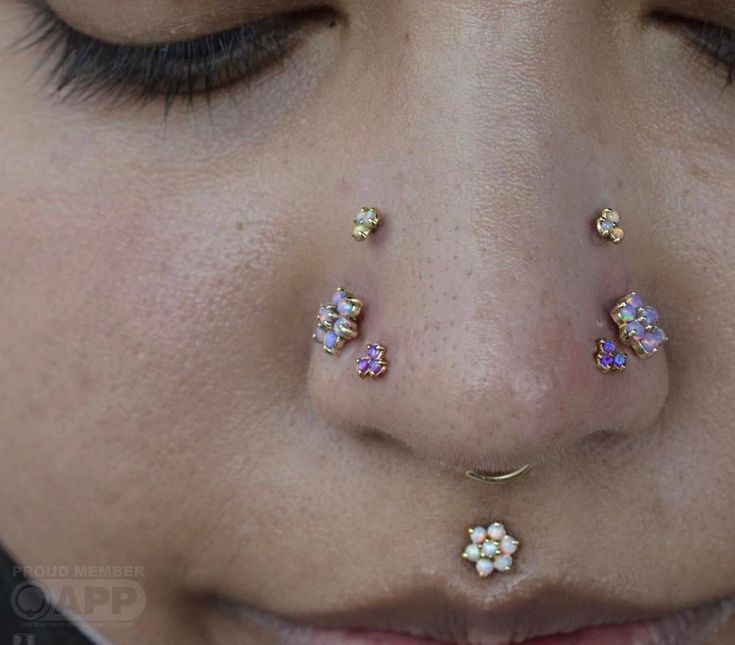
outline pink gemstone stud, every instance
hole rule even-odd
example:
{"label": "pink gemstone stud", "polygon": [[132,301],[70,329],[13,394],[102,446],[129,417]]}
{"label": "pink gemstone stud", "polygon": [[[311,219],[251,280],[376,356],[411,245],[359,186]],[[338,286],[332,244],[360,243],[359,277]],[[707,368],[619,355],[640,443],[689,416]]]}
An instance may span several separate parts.
{"label": "pink gemstone stud", "polygon": [[495,522],[487,526],[477,526],[467,529],[471,540],[462,553],[462,558],[473,564],[478,575],[483,578],[488,577],[493,571],[506,572],[510,570],[513,564],[513,556],[519,547],[519,542],[507,532],[505,526],[499,522]]}
{"label": "pink gemstone stud", "polygon": [[322,345],[325,352],[332,355],[339,354],[347,342],[357,337],[359,333],[357,321],[363,308],[363,302],[352,295],[349,291],[340,287],[336,291],[329,304],[322,304],[317,315],[317,325],[313,335],[314,340]]}
{"label": "pink gemstone stud", "polygon": [[620,224],[620,215],[614,210],[605,207],[596,221],[596,228],[599,235],[616,245],[622,242],[624,235],[624,231]]}
{"label": "pink gemstone stud", "polygon": [[643,359],[649,358],[655,354],[660,346],[668,339],[663,329],[658,326],[659,314],[654,307],[646,305],[639,294],[632,292],[620,299],[610,313],[613,320],[618,326],[621,341],[633,348],[637,356]]}
{"label": "pink gemstone stud", "polygon": [[386,348],[378,344],[369,344],[366,349],[366,355],[360,357],[356,359],[356,365],[357,373],[361,378],[365,378],[369,377],[377,380],[386,374],[389,364],[385,358]]}

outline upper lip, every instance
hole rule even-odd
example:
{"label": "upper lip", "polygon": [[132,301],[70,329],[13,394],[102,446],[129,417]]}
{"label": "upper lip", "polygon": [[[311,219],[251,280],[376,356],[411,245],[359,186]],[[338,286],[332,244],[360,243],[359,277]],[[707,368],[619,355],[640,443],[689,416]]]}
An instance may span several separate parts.
{"label": "upper lip", "polygon": [[344,610],[312,613],[306,615],[280,614],[281,618],[293,623],[324,629],[348,629],[400,633],[451,643],[481,643],[485,645],[520,643],[530,639],[574,632],[594,627],[620,625],[657,619],[682,611],[685,607],[647,607],[613,597],[604,598],[573,586],[552,581],[526,579],[492,593],[477,595],[471,591],[428,584],[393,593],[383,598]]}

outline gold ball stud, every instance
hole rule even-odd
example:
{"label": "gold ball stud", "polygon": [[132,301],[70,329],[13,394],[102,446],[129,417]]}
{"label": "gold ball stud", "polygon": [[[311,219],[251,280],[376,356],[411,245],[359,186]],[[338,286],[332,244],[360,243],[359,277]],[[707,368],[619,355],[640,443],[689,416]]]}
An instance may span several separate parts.
{"label": "gold ball stud", "polygon": [[596,229],[599,235],[605,239],[616,245],[620,244],[624,237],[624,231],[620,224],[620,216],[618,212],[609,208],[604,208],[596,221]]}
{"label": "gold ball stud", "polygon": [[363,207],[356,215],[354,219],[354,227],[352,233],[353,238],[357,241],[364,241],[379,228],[381,217],[379,210],[373,207]]}

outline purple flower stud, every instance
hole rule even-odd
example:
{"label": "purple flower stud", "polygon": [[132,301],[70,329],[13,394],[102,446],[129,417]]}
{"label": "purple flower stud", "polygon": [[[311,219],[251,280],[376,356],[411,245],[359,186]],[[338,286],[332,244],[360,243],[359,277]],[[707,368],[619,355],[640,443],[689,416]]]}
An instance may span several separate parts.
{"label": "purple flower stud", "polygon": [[599,369],[604,373],[608,373],[612,372],[619,373],[623,371],[627,364],[627,356],[625,353],[618,351],[617,345],[614,340],[608,339],[599,339],[597,342],[597,351],[595,355],[595,361]]}
{"label": "purple flower stud", "polygon": [[363,302],[352,295],[349,291],[341,287],[335,292],[329,304],[322,304],[317,315],[317,325],[313,335],[314,340],[322,345],[325,352],[331,355],[339,354],[347,341],[357,338],[359,332],[357,320],[362,310]]}
{"label": "purple flower stud", "polygon": [[369,344],[366,349],[366,355],[360,357],[356,359],[357,374],[362,378],[370,377],[374,379],[380,379],[387,371],[389,363],[385,358],[386,348],[379,344]]}
{"label": "purple flower stud", "polygon": [[610,313],[613,320],[618,326],[621,341],[633,348],[637,356],[643,359],[647,359],[654,355],[662,344],[668,340],[664,330],[658,326],[659,314],[654,307],[646,305],[641,297],[636,292],[632,292],[620,299]]}

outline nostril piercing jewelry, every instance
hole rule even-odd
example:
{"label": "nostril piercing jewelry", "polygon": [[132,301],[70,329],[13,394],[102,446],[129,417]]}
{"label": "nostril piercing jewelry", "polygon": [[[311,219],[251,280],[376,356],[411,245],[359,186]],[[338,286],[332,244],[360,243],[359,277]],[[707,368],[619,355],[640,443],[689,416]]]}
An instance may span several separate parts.
{"label": "nostril piercing jewelry", "polygon": [[627,364],[627,355],[619,351],[617,345],[614,340],[608,339],[597,339],[597,351],[595,355],[595,361],[599,369],[604,373],[608,373],[612,372],[617,373],[623,372]]}
{"label": "nostril piercing jewelry", "polygon": [[668,340],[664,330],[658,326],[659,314],[654,307],[646,305],[640,295],[635,292],[631,292],[623,298],[619,299],[610,314],[614,322],[618,325],[620,338],[623,343],[632,347],[638,357],[646,359],[654,355],[662,344]]}
{"label": "nostril piercing jewelry", "polygon": [[468,529],[471,542],[467,545],[462,553],[462,558],[475,565],[476,572],[481,577],[488,577],[493,571],[506,572],[510,570],[513,564],[513,557],[519,546],[519,542],[508,533],[504,525],[498,521],[486,526],[476,526]]}
{"label": "nostril piercing jewelry", "polygon": [[599,235],[616,245],[622,242],[624,235],[624,231],[620,224],[620,217],[618,212],[612,209],[606,208],[605,207],[596,221],[596,228]]}
{"label": "nostril piercing jewelry", "polygon": [[366,355],[360,357],[356,359],[356,364],[357,374],[362,378],[370,377],[374,379],[381,378],[387,371],[389,363],[385,358],[386,348],[379,344],[369,344],[366,349]]}
{"label": "nostril piercing jewelry", "polygon": [[362,207],[354,219],[354,226],[352,234],[353,238],[357,241],[364,241],[374,232],[379,228],[381,217],[379,210],[373,207]]}
{"label": "nostril piercing jewelry", "polygon": [[517,469],[512,471],[500,473],[491,473],[478,470],[469,470],[465,471],[465,476],[471,479],[485,483],[501,484],[506,483],[521,477],[531,471],[533,467],[531,464],[527,464]]}
{"label": "nostril piercing jewelry", "polygon": [[321,305],[317,317],[317,326],[313,334],[314,340],[322,344],[324,351],[332,355],[339,354],[346,342],[357,337],[359,333],[357,321],[363,307],[363,302],[355,297],[345,289],[339,286],[332,298],[331,303]]}

